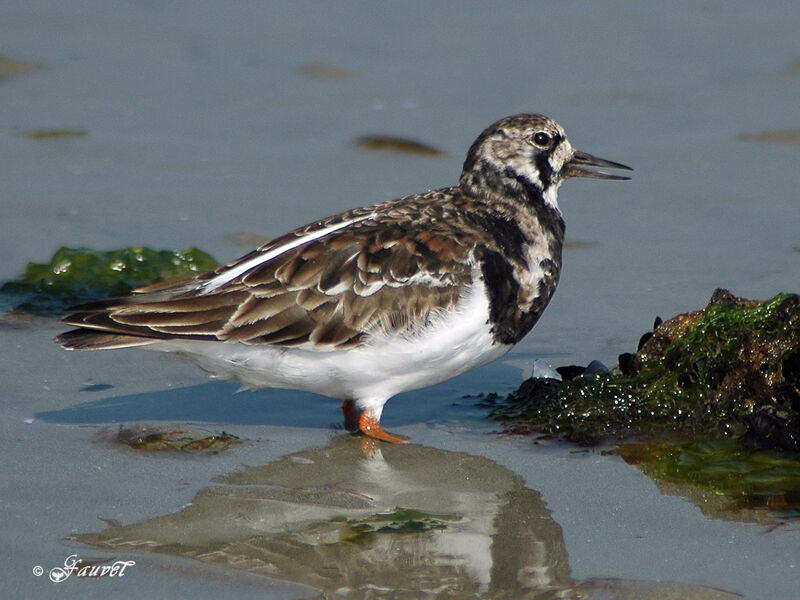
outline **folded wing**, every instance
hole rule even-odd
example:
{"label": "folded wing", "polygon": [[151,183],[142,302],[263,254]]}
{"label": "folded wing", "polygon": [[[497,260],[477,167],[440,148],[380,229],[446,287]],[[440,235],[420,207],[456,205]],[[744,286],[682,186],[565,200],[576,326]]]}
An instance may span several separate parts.
{"label": "folded wing", "polygon": [[110,299],[72,307],[63,322],[80,327],[56,338],[66,347],[87,349],[142,345],[175,338],[224,341],[326,350],[358,346],[374,335],[413,335],[426,327],[439,312],[454,308],[472,277],[468,245],[445,231],[414,232],[415,222],[379,223],[363,217],[338,228],[326,224],[327,232],[298,230],[212,273],[201,275],[194,279],[148,286],[125,298]]}

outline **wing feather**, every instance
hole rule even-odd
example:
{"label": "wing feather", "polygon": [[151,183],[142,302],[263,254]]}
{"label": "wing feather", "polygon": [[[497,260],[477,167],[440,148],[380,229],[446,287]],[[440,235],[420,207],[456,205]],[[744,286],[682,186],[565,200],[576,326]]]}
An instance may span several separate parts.
{"label": "wing feather", "polygon": [[[388,212],[396,219],[377,221],[351,212],[341,217],[349,222],[343,227],[330,219],[288,234],[212,273],[170,284],[157,284],[143,288],[131,296],[74,307],[64,322],[105,334],[104,343],[117,347],[124,342],[120,337],[131,336],[131,345],[146,343],[142,339],[178,337],[301,347],[322,350],[348,347],[362,343],[371,335],[412,335],[426,327],[437,314],[455,306],[472,280],[474,248],[482,233],[471,235],[462,222],[447,224],[444,216],[438,213],[435,227],[425,206],[404,212],[395,207]],[[90,343],[85,335],[72,334],[72,338],[84,348]]]}
{"label": "wing feather", "polygon": [[249,296],[247,300],[240,305],[233,316],[229,321],[228,325],[231,329],[258,322],[268,320],[292,308],[297,307],[304,310],[298,303],[296,298],[297,294],[288,293],[284,293],[268,297],[262,298],[253,295]]}

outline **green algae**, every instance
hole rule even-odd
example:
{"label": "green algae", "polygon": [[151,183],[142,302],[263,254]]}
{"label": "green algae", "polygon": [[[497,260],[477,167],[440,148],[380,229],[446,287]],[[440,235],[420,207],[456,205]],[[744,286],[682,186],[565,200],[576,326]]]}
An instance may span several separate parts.
{"label": "green algae", "polygon": [[298,66],[296,70],[300,74],[313,79],[328,80],[342,80],[354,77],[356,74],[353,70],[331,63],[323,61],[315,61],[313,62],[305,63]]}
{"label": "green algae", "polygon": [[371,150],[389,151],[407,154],[425,155],[434,156],[441,156],[447,154],[442,150],[423,142],[413,139],[395,136],[377,134],[379,135],[367,135],[356,138],[355,143],[358,147]]}
{"label": "green algae", "polygon": [[41,69],[41,66],[32,63],[28,63],[0,55],[0,80],[4,77],[29,73]]}
{"label": "green algae", "polygon": [[459,521],[460,517],[454,514],[434,514],[416,509],[397,507],[392,511],[384,513],[379,513],[365,519],[347,519],[346,527],[342,534],[342,540],[357,543],[365,542],[374,534],[392,534],[415,533],[446,529],[449,523]]}
{"label": "green algae", "polygon": [[216,433],[200,430],[194,430],[185,428],[175,429],[167,427],[148,427],[138,426],[127,428],[120,426],[117,436],[117,441],[135,450],[148,452],[183,451],[205,452],[215,454],[242,443],[239,437],[223,431]]}
{"label": "green algae", "polygon": [[638,467],[656,482],[663,493],[687,497],[708,516],[764,523],[776,523],[800,519],[800,461],[797,456],[768,450],[756,450],[734,437],[718,437],[709,439],[669,439],[647,444],[624,444],[616,450],[625,461]]}
{"label": "green algae", "polygon": [[743,133],[736,136],[736,139],[749,142],[772,142],[796,144],[800,143],[800,129],[785,129],[783,130],[773,130],[755,133]]}
{"label": "green algae", "polygon": [[103,251],[86,248],[60,247],[47,263],[28,263],[24,274],[20,279],[7,282],[0,287],[0,293],[9,300],[14,310],[40,314],[57,314],[69,305],[104,297],[126,295],[136,288],[152,283],[188,277],[214,268],[219,264],[208,254],[195,248],[182,251],[154,250],[144,247],[130,247],[117,250]]}
{"label": "green algae", "polygon": [[43,139],[52,139],[87,136],[89,134],[88,130],[60,129],[44,129],[32,131],[27,135],[32,139],[40,140]]}
{"label": "green algae", "polygon": [[563,383],[528,380],[515,392],[492,407],[491,416],[508,424],[510,430],[558,435],[575,442],[591,444],[605,438],[623,439],[673,432],[688,434],[725,434],[748,438],[763,446],[800,452],[800,296],[782,293],[765,302],[752,302],[735,297],[725,290],[717,290],[705,310],[680,315],[660,325],[630,360],[624,372],[579,377]]}

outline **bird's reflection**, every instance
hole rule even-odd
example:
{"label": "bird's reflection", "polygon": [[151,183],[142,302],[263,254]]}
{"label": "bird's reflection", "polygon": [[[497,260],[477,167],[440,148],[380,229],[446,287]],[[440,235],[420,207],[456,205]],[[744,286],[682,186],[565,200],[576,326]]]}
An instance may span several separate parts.
{"label": "bird's reflection", "polygon": [[[76,535],[73,539],[107,549],[160,553],[181,556],[308,585],[320,590],[321,598],[592,598],[592,587],[572,581],[560,526],[551,518],[538,492],[526,488],[518,475],[485,458],[418,446],[381,445],[365,456],[357,438],[342,435],[325,448],[300,452],[261,467],[251,467],[215,480],[216,485],[201,490],[190,506],[177,513],[126,526],[113,524],[100,533]],[[730,598],[724,595],[700,595],[695,598]],[[601,597],[616,598],[605,586]]]}

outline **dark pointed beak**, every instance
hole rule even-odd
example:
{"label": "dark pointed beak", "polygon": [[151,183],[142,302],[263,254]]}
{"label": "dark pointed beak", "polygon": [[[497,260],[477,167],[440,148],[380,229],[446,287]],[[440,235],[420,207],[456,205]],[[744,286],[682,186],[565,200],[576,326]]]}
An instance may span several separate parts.
{"label": "dark pointed beak", "polygon": [[630,177],[607,173],[603,171],[597,171],[584,168],[580,165],[630,170],[634,170],[623,164],[606,160],[584,152],[576,151],[573,156],[565,165],[565,175],[567,178],[572,177],[582,177],[615,180],[629,180]]}

